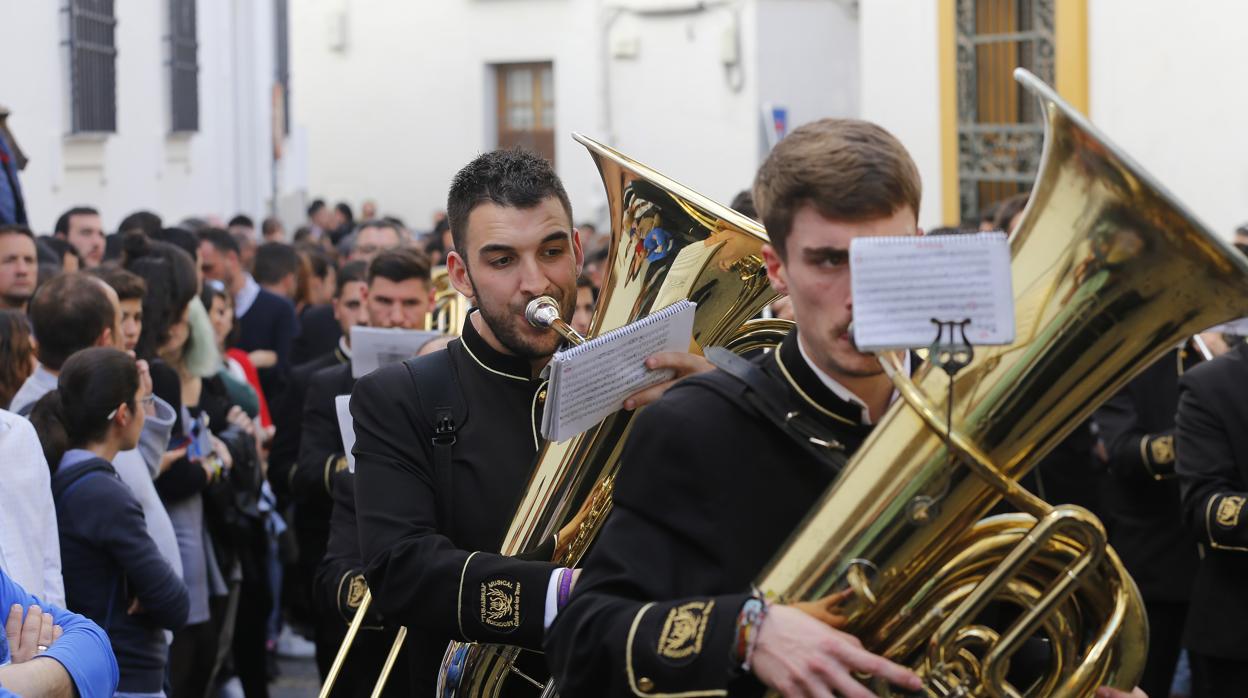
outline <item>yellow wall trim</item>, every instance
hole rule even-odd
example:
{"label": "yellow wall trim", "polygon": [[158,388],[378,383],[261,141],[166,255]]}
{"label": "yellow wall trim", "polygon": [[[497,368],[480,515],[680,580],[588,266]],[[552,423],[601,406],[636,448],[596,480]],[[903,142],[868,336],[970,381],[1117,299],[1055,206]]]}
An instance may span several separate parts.
{"label": "yellow wall trim", "polygon": [[1055,88],[1060,95],[1083,114],[1087,115],[1089,108],[1088,64],[1088,0],[1057,0],[1055,7]]}

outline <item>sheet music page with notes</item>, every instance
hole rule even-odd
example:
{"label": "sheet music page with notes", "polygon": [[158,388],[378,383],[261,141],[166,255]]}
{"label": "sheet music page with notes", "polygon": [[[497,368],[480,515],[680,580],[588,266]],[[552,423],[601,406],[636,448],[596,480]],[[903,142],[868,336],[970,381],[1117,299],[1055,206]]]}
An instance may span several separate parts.
{"label": "sheet music page with notes", "polygon": [[671,370],[652,371],[645,368],[644,359],[657,352],[688,351],[691,341],[695,304],[687,300],[681,300],[633,323],[596,337],[579,346],[555,353],[549,365],[549,382],[541,429],[544,438],[555,441],[564,441],[590,428],[621,407],[626,397],[642,389],[670,379]]}
{"label": "sheet music page with notes", "polygon": [[850,247],[855,344],[864,351],[926,347],[932,343],[938,331],[932,320],[946,321],[972,320],[967,327],[967,339],[974,345],[1010,344],[1014,340],[1015,329],[1009,246],[1005,233],[988,232],[958,235],[881,237],[860,237],[852,240]]}

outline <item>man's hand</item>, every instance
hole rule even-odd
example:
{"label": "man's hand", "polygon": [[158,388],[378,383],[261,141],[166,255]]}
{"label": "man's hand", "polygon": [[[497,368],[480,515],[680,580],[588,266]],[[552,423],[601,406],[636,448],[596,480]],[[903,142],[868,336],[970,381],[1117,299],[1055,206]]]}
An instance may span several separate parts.
{"label": "man's hand", "polygon": [[843,606],[853,594],[853,589],[846,589],[813,601],[794,603],[792,606],[806,613],[812,617],[835,629],[841,629],[847,621]]}
{"label": "man's hand", "polygon": [[787,697],[815,697],[874,698],[874,693],[855,679],[852,673],[857,673],[880,677],[900,687],[916,692],[922,685],[921,679],[908,669],[867,651],[855,637],[830,627],[799,609],[779,604],[770,607],[760,630],[751,659],[751,670],[760,681]]}
{"label": "man's hand", "polygon": [[1108,687],[1102,687],[1096,690],[1095,698],[1149,698],[1138,686],[1129,693],[1121,690]]}
{"label": "man's hand", "polygon": [[11,607],[5,627],[5,632],[10,650],[12,664],[17,664],[28,661],[52,646],[62,635],[61,627],[55,624],[52,614],[43,612],[39,605],[32,605],[23,620],[23,607],[16,604]]}
{"label": "man's hand", "polygon": [[642,390],[627,397],[623,404],[624,409],[633,410],[655,401],[667,390],[682,379],[695,374],[713,370],[714,366],[702,356],[684,352],[660,352],[647,357],[645,362],[646,368],[652,370],[671,369],[674,373],[671,379]]}

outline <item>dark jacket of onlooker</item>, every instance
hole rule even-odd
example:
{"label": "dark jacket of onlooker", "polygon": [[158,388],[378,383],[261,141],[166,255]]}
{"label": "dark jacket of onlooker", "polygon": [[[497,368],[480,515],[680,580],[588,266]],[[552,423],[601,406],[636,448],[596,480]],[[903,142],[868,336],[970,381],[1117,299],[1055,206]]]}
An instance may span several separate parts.
{"label": "dark jacket of onlooker", "polygon": [[332,303],[306,307],[299,317],[300,332],[294,341],[291,357],[291,365],[298,366],[329,353],[335,349],[342,334],[341,326],[335,317]]}
{"label": "dark jacket of onlooker", "polygon": [[69,451],[52,477],[53,494],[56,505],[67,605],[98,623],[108,634],[120,668],[119,692],[157,693],[163,689],[168,648],[162,629],[176,630],[186,622],[189,604],[187,589],[148,535],[140,504],[109,462],[82,451]]}
{"label": "dark jacket of onlooker", "polygon": [[291,351],[294,339],[298,332],[298,324],[293,304],[289,300],[264,289],[260,289],[257,296],[245,313],[238,318],[239,334],[237,346],[245,351],[270,350],[277,354],[277,362],[275,366],[258,370],[263,391],[268,400],[275,403],[285,386],[290,366]]}

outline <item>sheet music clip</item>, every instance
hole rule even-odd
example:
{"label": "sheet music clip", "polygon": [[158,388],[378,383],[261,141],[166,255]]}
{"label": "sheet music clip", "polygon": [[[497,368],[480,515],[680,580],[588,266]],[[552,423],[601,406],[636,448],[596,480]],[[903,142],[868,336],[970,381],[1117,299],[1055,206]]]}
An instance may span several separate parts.
{"label": "sheet music clip", "polygon": [[972,322],[969,318],[958,321],[942,321],[932,317],[931,322],[937,326],[937,334],[929,349],[929,359],[931,363],[945,371],[951,379],[960,370],[970,364],[974,357],[974,350],[966,334],[966,327]]}
{"label": "sheet music clip", "polygon": [[[969,318],[958,321],[942,321],[932,317],[931,322],[937,326],[937,335],[929,347],[929,361],[946,372],[948,379],[948,393],[946,405],[946,430],[943,436],[946,444],[947,457],[951,466],[955,451],[951,442],[954,393],[954,377],[956,373],[970,364],[974,357],[974,351],[966,333],[966,328],[972,322]],[[950,483],[946,481],[940,492],[930,495],[916,496],[908,506],[910,518],[916,523],[925,524],[938,515],[942,503],[948,493]]]}

